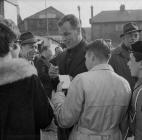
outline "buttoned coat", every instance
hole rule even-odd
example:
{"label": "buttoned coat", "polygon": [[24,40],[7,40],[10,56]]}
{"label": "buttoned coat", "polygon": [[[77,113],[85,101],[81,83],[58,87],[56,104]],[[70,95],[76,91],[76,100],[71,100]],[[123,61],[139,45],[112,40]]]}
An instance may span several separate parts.
{"label": "buttoned coat", "polygon": [[100,140],[104,139],[115,140],[122,140],[122,136],[121,132],[120,125],[125,117],[128,105],[130,100],[131,92],[129,84],[125,79],[114,72],[111,66],[106,64],[102,64],[95,67],[88,72],[83,73],[76,76],[73,80],[69,88],[68,93],[66,99],[62,92],[56,93],[53,99],[53,102],[55,106],[55,111],[56,117],[60,126],[67,128],[75,124],[74,128],[69,138],[71,140]]}

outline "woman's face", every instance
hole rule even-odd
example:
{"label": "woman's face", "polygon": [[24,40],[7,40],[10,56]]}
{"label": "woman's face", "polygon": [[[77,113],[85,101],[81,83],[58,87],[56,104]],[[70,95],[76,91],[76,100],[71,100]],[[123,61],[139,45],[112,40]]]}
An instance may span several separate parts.
{"label": "woman's face", "polygon": [[131,74],[131,76],[136,77],[140,76],[139,75],[139,73],[142,68],[141,61],[137,62],[136,61],[135,57],[134,57],[133,53],[130,53],[130,59],[128,63],[128,66],[130,70]]}

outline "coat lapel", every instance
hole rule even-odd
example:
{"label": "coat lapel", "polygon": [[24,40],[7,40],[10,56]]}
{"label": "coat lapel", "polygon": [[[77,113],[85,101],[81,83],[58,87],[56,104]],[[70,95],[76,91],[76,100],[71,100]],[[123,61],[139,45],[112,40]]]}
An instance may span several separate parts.
{"label": "coat lapel", "polygon": [[65,53],[64,51],[60,57],[59,57],[57,61],[58,61],[59,70],[60,74],[66,74],[66,66],[65,65],[67,52],[66,50]]}

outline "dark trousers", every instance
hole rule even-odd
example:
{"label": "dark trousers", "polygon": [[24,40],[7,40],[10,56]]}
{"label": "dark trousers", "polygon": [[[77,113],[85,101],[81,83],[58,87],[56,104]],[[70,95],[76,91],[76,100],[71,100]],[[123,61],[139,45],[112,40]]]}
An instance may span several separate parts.
{"label": "dark trousers", "polygon": [[57,132],[57,134],[58,140],[68,140],[69,138],[69,136],[73,128],[74,127],[68,128],[62,128],[58,127]]}

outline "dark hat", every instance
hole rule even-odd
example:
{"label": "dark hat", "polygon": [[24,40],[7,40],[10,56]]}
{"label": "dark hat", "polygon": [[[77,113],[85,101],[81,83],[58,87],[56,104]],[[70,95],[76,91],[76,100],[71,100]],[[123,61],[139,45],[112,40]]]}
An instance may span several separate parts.
{"label": "dark hat", "polygon": [[136,23],[132,22],[128,22],[130,23],[126,23],[123,27],[123,33],[119,36],[122,37],[126,34],[128,34],[134,32],[141,32],[142,30],[140,30]]}
{"label": "dark hat", "polygon": [[34,35],[30,32],[26,32],[22,34],[21,35],[19,39],[21,41],[21,45],[26,44],[33,44],[37,42],[37,40]]}
{"label": "dark hat", "polygon": [[20,37],[20,32],[18,28],[14,22],[10,19],[6,19],[1,16],[0,17],[0,28],[3,28],[4,29],[13,36],[13,37],[18,38],[19,35]]}
{"label": "dark hat", "polygon": [[138,41],[131,45],[132,47],[132,52],[141,53],[142,53],[142,41]]}

